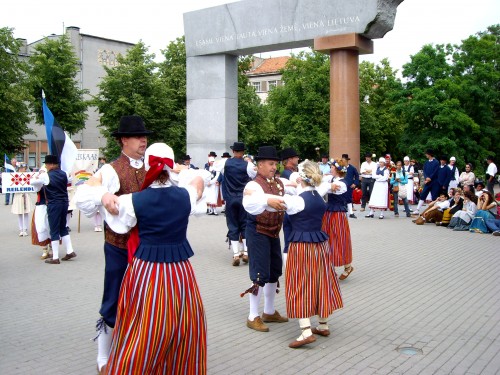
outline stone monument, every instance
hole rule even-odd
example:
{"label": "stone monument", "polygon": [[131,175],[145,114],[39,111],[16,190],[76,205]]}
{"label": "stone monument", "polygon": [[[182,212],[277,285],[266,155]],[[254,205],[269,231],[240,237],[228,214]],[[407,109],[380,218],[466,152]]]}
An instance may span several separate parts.
{"label": "stone monument", "polygon": [[204,162],[209,149],[220,153],[226,151],[233,142],[238,140],[237,117],[237,68],[238,56],[283,49],[313,46],[317,50],[330,53],[331,62],[330,156],[337,157],[348,152],[354,165],[359,165],[360,148],[359,121],[359,95],[358,58],[359,54],[374,52],[372,39],[381,38],[393,27],[397,6],[404,0],[244,0],[184,14],[185,41],[187,58],[187,151],[199,163]]}

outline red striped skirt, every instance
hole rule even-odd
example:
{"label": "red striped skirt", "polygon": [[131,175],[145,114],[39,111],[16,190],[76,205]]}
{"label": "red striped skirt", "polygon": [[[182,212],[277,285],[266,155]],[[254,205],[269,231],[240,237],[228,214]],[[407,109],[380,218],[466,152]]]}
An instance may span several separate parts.
{"label": "red striped skirt", "polygon": [[134,258],[132,264],[128,267],[121,286],[116,323],[114,330],[110,356],[106,372],[108,374],[206,374],[207,345],[206,338],[206,321],[203,305],[193,270],[189,261],[174,263],[153,263]]}
{"label": "red striped skirt", "polygon": [[288,252],[286,270],[286,286],[285,290],[287,314],[289,318],[308,318],[317,315],[321,317],[328,317],[334,311],[343,307],[341,294],[336,274],[330,259],[328,245],[327,241],[320,243],[290,243]]}
{"label": "red striped skirt", "polygon": [[337,267],[352,264],[352,246],[350,230],[346,212],[332,212],[326,211],[323,217],[322,224],[322,229],[329,237],[328,244],[329,242],[330,253],[334,266]]}

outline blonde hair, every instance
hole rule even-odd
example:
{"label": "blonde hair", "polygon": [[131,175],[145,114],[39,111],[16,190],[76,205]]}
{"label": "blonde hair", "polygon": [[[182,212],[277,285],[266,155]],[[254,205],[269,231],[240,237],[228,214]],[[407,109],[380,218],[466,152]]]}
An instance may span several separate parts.
{"label": "blonde hair", "polygon": [[322,180],[322,176],[319,167],[316,163],[309,161],[307,161],[302,164],[302,170],[300,174],[301,177],[304,182],[311,186],[318,186],[320,185]]}

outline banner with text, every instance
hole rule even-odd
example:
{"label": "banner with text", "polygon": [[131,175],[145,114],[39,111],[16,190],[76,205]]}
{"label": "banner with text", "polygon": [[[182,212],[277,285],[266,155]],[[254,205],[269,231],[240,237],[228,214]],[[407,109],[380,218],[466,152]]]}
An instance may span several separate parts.
{"label": "banner with text", "polygon": [[72,178],[72,186],[78,186],[84,184],[98,169],[99,149],[78,149],[77,157],[75,163],[73,167]]}
{"label": "banner with text", "polygon": [[38,172],[10,172],[8,173],[2,173],[2,193],[26,193],[35,192],[35,188],[32,186],[30,184],[31,177]]}

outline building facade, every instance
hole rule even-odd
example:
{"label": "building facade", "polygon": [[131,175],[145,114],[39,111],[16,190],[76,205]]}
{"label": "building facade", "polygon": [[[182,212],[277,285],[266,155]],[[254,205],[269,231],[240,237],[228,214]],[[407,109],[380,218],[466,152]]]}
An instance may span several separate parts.
{"label": "building facade", "polygon": [[[118,64],[117,55],[125,55],[134,44],[80,33],[80,29],[76,27],[66,27],[66,33],[73,47],[78,60],[79,70],[76,78],[81,88],[88,90],[89,94],[84,99],[89,99],[98,93],[98,84],[105,75],[104,66],[112,67]],[[41,166],[48,151],[45,127],[32,121],[29,126],[33,130],[33,134],[25,135],[26,147],[24,151],[16,155],[17,160],[26,162],[31,169]],[[88,115],[84,129],[71,137],[77,148],[93,149],[104,148],[107,140],[102,136],[98,127],[99,123],[99,114],[95,107],[89,107],[87,111]],[[26,40],[22,39],[23,45],[20,52],[20,57],[25,59],[29,57],[37,44],[44,43],[44,39],[28,44]],[[54,34],[46,38],[55,39],[62,37]],[[47,99],[50,108],[50,98]]]}
{"label": "building facade", "polygon": [[290,58],[289,56],[270,58],[266,59],[254,56],[253,60],[252,67],[246,74],[249,79],[249,84],[254,88],[262,103],[267,102],[268,93],[274,87],[283,85],[281,72]]}

